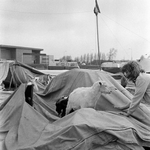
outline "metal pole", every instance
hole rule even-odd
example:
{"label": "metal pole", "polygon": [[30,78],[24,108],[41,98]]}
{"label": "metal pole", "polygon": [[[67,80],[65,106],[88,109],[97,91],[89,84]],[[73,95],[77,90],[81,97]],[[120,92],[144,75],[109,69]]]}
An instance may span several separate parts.
{"label": "metal pole", "polygon": [[98,48],[98,52],[99,64],[99,69],[101,70],[100,58],[100,54],[99,43],[99,37],[98,24],[98,15],[96,15],[96,19],[97,31],[97,40]]}

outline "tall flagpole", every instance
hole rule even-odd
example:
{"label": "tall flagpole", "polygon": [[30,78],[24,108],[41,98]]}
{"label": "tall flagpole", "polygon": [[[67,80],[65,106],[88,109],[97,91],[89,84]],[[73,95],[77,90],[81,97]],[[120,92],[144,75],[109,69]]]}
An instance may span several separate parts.
{"label": "tall flagpole", "polygon": [[99,37],[98,24],[98,15],[96,15],[96,19],[97,31],[97,40],[98,52],[99,64],[99,68],[101,71],[101,65],[100,58],[100,54],[99,41]]}
{"label": "tall flagpole", "polygon": [[100,58],[100,54],[99,41],[99,36],[98,23],[98,13],[100,13],[100,10],[98,5],[97,0],[95,0],[95,3],[94,12],[96,16],[96,20],[97,32],[97,40],[98,52],[99,64],[99,68],[101,71],[101,65]]}

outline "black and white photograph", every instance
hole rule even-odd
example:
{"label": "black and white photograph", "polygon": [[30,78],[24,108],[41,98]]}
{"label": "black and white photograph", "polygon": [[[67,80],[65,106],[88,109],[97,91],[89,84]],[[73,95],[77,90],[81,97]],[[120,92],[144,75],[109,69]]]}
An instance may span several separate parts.
{"label": "black and white photograph", "polygon": [[150,8],[150,0],[0,0],[0,150],[150,150]]}

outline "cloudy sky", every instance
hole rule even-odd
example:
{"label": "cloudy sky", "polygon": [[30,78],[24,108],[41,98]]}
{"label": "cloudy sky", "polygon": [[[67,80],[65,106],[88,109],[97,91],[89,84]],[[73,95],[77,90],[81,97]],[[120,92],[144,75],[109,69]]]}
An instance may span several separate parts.
{"label": "cloudy sky", "polygon": [[[0,0],[0,44],[31,47],[40,48],[44,49],[43,53],[49,55],[54,55],[55,59],[57,59],[65,55],[70,55],[74,58],[81,55],[89,53],[97,53],[96,22],[96,17],[93,11],[95,4],[95,0]],[[150,0],[97,0],[100,8],[101,12],[98,16],[99,27],[99,34],[100,52],[107,54],[111,48],[117,49],[117,54],[116,59],[131,59],[129,58],[138,59],[142,55],[150,54]]]}

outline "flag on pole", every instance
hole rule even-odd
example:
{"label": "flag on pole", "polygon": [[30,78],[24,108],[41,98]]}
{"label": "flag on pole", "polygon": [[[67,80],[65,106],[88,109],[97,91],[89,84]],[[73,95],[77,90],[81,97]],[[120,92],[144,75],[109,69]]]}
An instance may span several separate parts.
{"label": "flag on pole", "polygon": [[97,0],[95,0],[95,3],[94,12],[97,17],[98,13],[101,13],[98,5]]}

